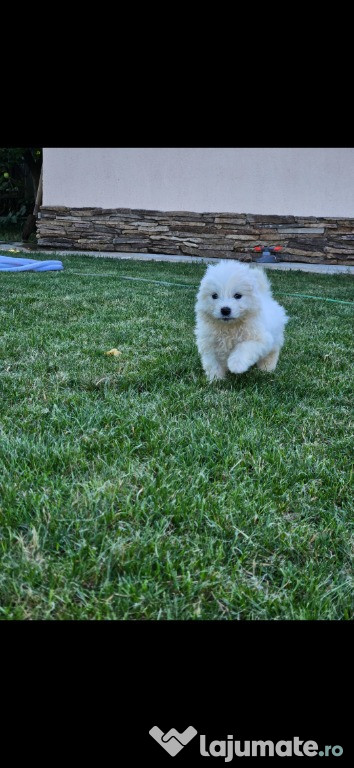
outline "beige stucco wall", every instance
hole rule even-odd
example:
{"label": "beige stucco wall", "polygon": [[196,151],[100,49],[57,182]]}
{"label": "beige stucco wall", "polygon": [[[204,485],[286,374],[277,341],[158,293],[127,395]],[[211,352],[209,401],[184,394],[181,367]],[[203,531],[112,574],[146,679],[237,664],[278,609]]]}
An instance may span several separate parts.
{"label": "beige stucco wall", "polygon": [[117,148],[44,148],[43,205],[51,206],[156,209],[164,211],[227,212],[315,216],[354,217],[354,148]]}

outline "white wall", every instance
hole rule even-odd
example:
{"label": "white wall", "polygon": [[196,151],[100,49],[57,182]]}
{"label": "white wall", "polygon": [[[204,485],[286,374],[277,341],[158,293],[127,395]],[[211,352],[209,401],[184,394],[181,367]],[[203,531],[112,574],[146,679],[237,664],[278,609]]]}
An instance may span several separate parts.
{"label": "white wall", "polygon": [[44,148],[43,205],[50,206],[157,209],[161,211],[178,210],[201,212],[226,212],[318,216],[354,217],[354,148],[112,148]]}

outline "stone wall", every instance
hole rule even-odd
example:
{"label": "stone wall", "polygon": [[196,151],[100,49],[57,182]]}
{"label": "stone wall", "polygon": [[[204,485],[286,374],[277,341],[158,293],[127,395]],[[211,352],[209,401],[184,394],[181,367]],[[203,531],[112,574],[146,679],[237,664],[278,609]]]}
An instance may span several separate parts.
{"label": "stone wall", "polygon": [[39,246],[61,249],[176,254],[185,254],[205,257],[234,258],[245,261],[255,260],[259,255],[252,250],[258,245],[281,245],[280,261],[353,265],[354,261],[354,218],[326,218],[228,213],[197,213],[177,211],[170,212],[130,209],[72,208],[42,206],[37,233]]}

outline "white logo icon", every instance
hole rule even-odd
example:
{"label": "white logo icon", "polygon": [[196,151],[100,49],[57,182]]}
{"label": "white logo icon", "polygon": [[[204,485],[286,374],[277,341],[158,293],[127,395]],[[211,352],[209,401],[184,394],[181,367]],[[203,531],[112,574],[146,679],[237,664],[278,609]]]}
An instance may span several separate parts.
{"label": "white logo icon", "polygon": [[172,756],[177,755],[183,748],[187,744],[192,740],[197,733],[197,731],[194,727],[190,726],[182,733],[180,733],[174,728],[170,729],[165,735],[156,725],[148,733]]}

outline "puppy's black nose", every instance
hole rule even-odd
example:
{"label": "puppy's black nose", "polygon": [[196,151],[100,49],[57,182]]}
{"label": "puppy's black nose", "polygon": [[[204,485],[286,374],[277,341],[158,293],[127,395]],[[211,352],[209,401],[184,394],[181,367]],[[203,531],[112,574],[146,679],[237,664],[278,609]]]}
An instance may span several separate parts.
{"label": "puppy's black nose", "polygon": [[231,311],[232,310],[228,307],[222,307],[220,311],[222,315],[226,316],[230,315]]}

